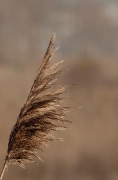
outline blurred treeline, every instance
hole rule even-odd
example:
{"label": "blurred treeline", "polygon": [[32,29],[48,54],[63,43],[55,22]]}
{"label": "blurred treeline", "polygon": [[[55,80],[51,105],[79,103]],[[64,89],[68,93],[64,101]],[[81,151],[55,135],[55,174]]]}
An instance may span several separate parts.
{"label": "blurred treeline", "polygon": [[44,153],[40,152],[42,158],[45,163],[39,162],[39,167],[32,164],[26,166],[26,170],[21,169],[17,166],[10,165],[3,179],[21,179],[30,180],[34,179],[47,180],[107,180],[114,180],[118,179],[118,94],[118,15],[118,2],[114,0],[54,0],[45,1],[37,0],[1,0],[0,3],[0,138],[0,170],[2,167],[7,149],[7,144],[10,131],[17,118],[18,114],[26,99],[40,63],[45,52],[51,36],[54,31],[57,34],[56,45],[60,47],[53,59],[52,63],[65,59],[64,68],[69,70],[58,77],[58,82],[62,84],[76,84],[68,89],[67,93],[63,96],[74,100],[67,99],[64,104],[67,106],[79,106],[83,108],[79,109],[73,108],[71,113],[66,117],[75,123],[69,124],[66,131],[58,133],[58,136],[64,138],[65,142],[55,142],[50,144],[50,148]]}
{"label": "blurred treeline", "polygon": [[58,41],[58,45],[60,48],[58,55],[79,57],[85,55],[94,57],[98,59],[102,57],[117,57],[118,53],[118,13],[118,2],[114,0],[113,1],[107,0],[55,0],[45,1],[39,0],[5,0],[0,0],[0,5],[0,61],[4,62],[13,61],[22,61],[33,60],[38,58],[43,55],[48,43],[51,36],[53,32],[57,32]]}

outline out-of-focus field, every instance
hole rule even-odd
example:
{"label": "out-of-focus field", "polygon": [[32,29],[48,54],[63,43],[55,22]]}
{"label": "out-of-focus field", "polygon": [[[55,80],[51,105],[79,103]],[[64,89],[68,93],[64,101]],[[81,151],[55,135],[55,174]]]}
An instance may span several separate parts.
{"label": "out-of-focus field", "polygon": [[[57,135],[64,138],[64,142],[52,142],[49,149],[46,149],[45,153],[40,152],[41,156],[45,163],[39,162],[39,167],[32,164],[26,165],[26,171],[14,165],[10,165],[5,174],[4,179],[14,179],[21,180],[19,179],[32,180],[79,180],[114,180],[118,179],[118,69],[118,61],[98,61],[84,60],[80,61],[67,59],[64,63],[64,67],[70,69],[68,71],[58,77],[60,84],[71,84],[76,83],[77,85],[70,87],[64,96],[72,98],[76,100],[67,100],[63,105],[74,106],[81,106],[81,109],[72,109],[72,111],[68,116],[69,119],[75,123],[71,124],[68,124],[68,130],[60,132]],[[2,168],[7,149],[7,144],[10,131],[15,122],[21,108],[26,99],[36,73],[37,67],[40,63],[36,61],[26,64],[22,63],[13,66],[6,64],[1,64],[0,67],[0,170]]]}

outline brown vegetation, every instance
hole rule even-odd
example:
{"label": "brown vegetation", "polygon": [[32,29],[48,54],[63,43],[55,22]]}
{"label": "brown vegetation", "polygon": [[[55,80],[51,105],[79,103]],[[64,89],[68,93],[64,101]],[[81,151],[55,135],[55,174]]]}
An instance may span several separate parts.
{"label": "brown vegetation", "polygon": [[[76,100],[66,100],[63,106],[81,106],[81,109],[75,109],[66,117],[73,120],[74,122],[67,131],[57,133],[58,137],[62,137],[65,139],[63,143],[54,142],[51,143],[51,147],[44,153],[40,151],[40,156],[44,161],[44,163],[40,162],[38,166],[27,164],[25,170],[13,165],[10,165],[4,176],[4,179],[21,179],[30,180],[34,179],[39,180],[66,180],[64,179],[73,180],[89,180],[93,179],[96,180],[100,179],[107,180],[116,180],[118,177],[118,126],[118,73],[117,69],[118,65],[118,61],[101,59],[101,61],[95,61],[96,65],[90,61],[85,65],[81,65],[82,62],[78,59],[73,61],[69,58],[64,61],[64,66],[70,70],[60,76],[59,81],[63,84],[69,84],[76,83],[77,85],[68,89],[67,93],[65,93],[64,97],[71,97]],[[17,64],[20,66],[9,66],[4,64],[0,66],[0,103],[0,135],[1,139],[0,144],[1,149],[0,152],[0,169],[2,169],[6,152],[8,139],[11,127],[15,122],[20,109],[25,101],[35,75],[38,62],[34,62],[25,64]],[[92,79],[90,73],[84,75],[85,69],[88,68],[87,73],[91,67],[97,69],[92,71]],[[84,79],[84,84],[81,80]],[[56,62],[58,62],[57,58]]]}
{"label": "brown vegetation", "polygon": [[65,129],[66,128],[62,125],[57,124],[57,122],[66,123],[64,122],[69,122],[69,121],[65,119],[65,116],[67,111],[69,107],[62,107],[58,104],[64,100],[60,96],[65,90],[67,86],[64,87],[60,86],[55,90],[52,90],[52,87],[55,83],[55,77],[56,75],[61,73],[62,71],[59,66],[60,62],[55,64],[51,67],[50,68],[48,67],[51,59],[54,53],[54,49],[55,33],[52,37],[46,53],[40,67],[38,71],[37,77],[35,79],[28,97],[26,102],[21,110],[16,123],[13,127],[9,138],[8,149],[3,170],[1,174],[1,180],[2,178],[5,170],[9,164],[17,164],[22,167],[25,168],[24,163],[26,162],[30,163],[32,162],[36,162],[32,159],[32,155],[33,156],[39,159],[40,159],[39,153],[36,150],[38,149],[43,151],[43,148],[48,146],[48,142],[51,141],[55,140],[59,140],[61,139],[55,137],[53,133],[54,131],[61,130]]}

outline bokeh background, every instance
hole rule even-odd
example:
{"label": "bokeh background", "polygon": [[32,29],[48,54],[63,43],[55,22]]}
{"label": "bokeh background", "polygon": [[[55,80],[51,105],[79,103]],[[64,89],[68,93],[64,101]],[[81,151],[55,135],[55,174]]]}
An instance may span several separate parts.
{"label": "bokeh background", "polygon": [[49,149],[44,153],[40,152],[41,157],[45,163],[39,162],[39,166],[35,166],[34,164],[26,165],[26,171],[16,166],[10,165],[5,174],[4,179],[47,180],[114,180],[118,179],[118,1],[116,0],[27,0],[1,0],[0,3],[0,169],[2,169],[7,149],[8,140],[11,128],[16,121],[18,114],[26,99],[36,73],[47,47],[52,34],[56,32],[57,37],[55,45],[60,47],[53,59],[52,63],[65,59],[64,67],[70,70],[61,75],[58,82],[64,85],[76,83],[76,86],[70,88],[64,97],[76,99],[74,100],[67,100],[63,105],[74,106],[79,106],[83,108],[79,109],[72,109],[72,112],[67,117],[75,123],[69,125],[66,131],[58,133],[57,136],[65,138],[65,142],[52,142]]}

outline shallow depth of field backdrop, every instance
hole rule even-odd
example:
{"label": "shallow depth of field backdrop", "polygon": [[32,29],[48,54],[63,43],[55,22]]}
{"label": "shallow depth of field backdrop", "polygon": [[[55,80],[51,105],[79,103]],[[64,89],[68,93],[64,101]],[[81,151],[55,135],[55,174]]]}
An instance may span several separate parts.
{"label": "shallow depth of field backdrop", "polygon": [[63,105],[77,106],[81,106],[81,109],[74,109],[67,117],[75,123],[69,124],[67,130],[59,133],[57,135],[64,138],[65,142],[56,142],[50,143],[50,148],[44,153],[40,153],[41,157],[45,163],[39,162],[39,167],[32,164],[26,165],[26,171],[14,165],[10,165],[3,179],[45,180],[114,180],[118,179],[118,0],[48,0],[1,0],[0,3],[0,171],[2,168],[7,149],[7,145],[10,131],[17,118],[18,114],[26,99],[33,81],[50,39],[53,32],[57,33],[56,45],[60,47],[53,59],[53,63],[65,58],[64,67],[70,70],[59,76],[59,83],[63,84],[71,84],[76,83],[77,85],[69,88],[68,92],[63,96],[70,97],[76,100],[67,100]]}

